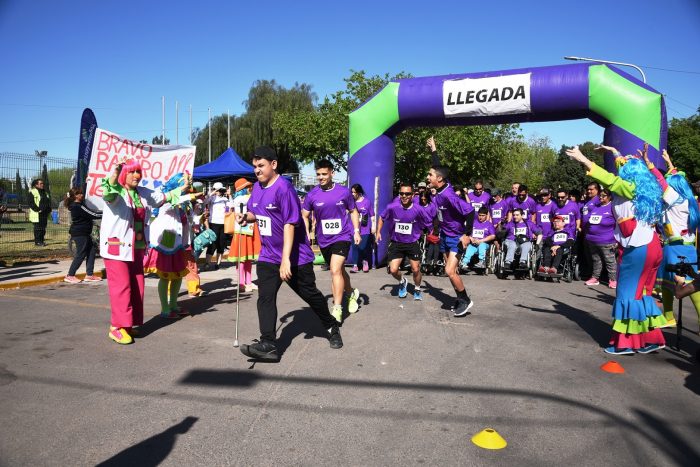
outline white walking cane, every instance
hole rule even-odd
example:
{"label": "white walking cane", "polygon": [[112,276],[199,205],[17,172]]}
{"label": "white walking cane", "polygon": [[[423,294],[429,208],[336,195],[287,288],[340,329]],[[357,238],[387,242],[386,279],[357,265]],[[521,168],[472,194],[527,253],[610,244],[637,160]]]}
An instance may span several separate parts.
{"label": "white walking cane", "polygon": [[[241,227],[239,223],[238,225],[238,280],[236,298],[236,313],[235,334],[234,347],[237,348],[239,347],[238,335],[239,323],[239,304],[241,281]],[[241,215],[243,211],[244,204],[240,202],[239,206]]]}

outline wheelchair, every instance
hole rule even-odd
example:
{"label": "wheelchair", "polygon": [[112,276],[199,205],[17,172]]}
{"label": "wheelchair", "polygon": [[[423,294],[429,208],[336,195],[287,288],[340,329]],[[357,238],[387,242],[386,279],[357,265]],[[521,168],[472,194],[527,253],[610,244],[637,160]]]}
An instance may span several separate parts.
{"label": "wheelchair", "polygon": [[[423,235],[420,240],[421,252],[421,271],[423,275],[444,276],[445,274],[445,265],[442,254],[440,254],[438,260],[428,259],[428,248],[430,244],[427,240],[427,235]],[[438,246],[433,244],[434,248]]]}
{"label": "wheelchair", "polygon": [[497,278],[502,279],[506,279],[510,273],[517,279],[522,279],[526,278],[531,279],[535,276],[537,265],[537,259],[539,251],[539,244],[531,240],[530,241],[532,245],[529,255],[523,260],[525,263],[524,267],[520,267],[521,257],[521,243],[516,242],[516,252],[510,269],[506,268],[507,245],[503,242],[500,250],[496,255],[494,262],[494,267],[493,271]]}
{"label": "wheelchair", "polygon": [[[553,274],[538,272],[536,274],[536,280],[555,280],[560,283],[563,280],[568,283],[580,280],[580,274],[579,265],[577,259],[577,255],[573,248],[568,248],[561,251],[563,256],[559,266],[557,274]],[[541,254],[538,258],[535,271],[537,271],[542,260]]]}
{"label": "wheelchair", "polygon": [[494,268],[497,252],[497,247],[493,241],[486,252],[484,263],[484,267],[475,267],[478,262],[478,254],[475,253],[466,263],[464,260],[464,256],[465,252],[462,253],[458,267],[459,273],[462,274],[472,271],[479,275],[488,275],[494,273]]}

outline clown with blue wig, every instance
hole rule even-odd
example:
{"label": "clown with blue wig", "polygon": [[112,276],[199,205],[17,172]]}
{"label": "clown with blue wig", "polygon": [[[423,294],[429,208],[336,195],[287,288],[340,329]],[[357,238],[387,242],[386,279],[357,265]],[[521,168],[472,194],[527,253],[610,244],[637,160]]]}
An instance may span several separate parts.
{"label": "clown with blue wig", "polygon": [[656,281],[657,271],[661,263],[663,254],[656,224],[661,221],[663,212],[662,188],[643,160],[635,156],[622,157],[614,147],[602,146],[596,149],[613,152],[618,170],[618,176],[608,172],[591,161],[576,146],[566,151],[568,156],[582,164],[588,170],[587,174],[613,193],[613,213],[616,223],[614,235],[622,250],[618,272],[617,292],[612,311],[612,335],[608,346],[604,349],[606,353],[620,355],[638,353],[646,354],[664,348],[666,343],[661,330],[667,321],[651,295]]}

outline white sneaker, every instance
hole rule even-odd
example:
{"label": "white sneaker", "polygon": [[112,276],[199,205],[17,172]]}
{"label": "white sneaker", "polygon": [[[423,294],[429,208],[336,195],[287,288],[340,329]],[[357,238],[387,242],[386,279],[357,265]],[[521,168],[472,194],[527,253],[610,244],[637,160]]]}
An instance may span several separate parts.
{"label": "white sneaker", "polygon": [[355,288],[351,292],[348,297],[348,309],[349,313],[354,313],[358,311],[359,307],[359,305],[357,301],[360,295],[359,289]]}

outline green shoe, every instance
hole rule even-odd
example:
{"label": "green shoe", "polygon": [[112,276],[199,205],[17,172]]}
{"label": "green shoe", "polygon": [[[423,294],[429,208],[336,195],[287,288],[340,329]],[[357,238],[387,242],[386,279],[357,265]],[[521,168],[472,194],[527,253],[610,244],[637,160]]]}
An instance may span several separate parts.
{"label": "green shoe", "polygon": [[359,307],[359,305],[357,301],[360,295],[360,291],[356,288],[352,290],[352,291],[348,296],[348,309],[349,313],[354,313],[358,311]]}
{"label": "green shoe", "polygon": [[340,305],[334,305],[331,311],[331,314],[335,320],[339,323],[343,322],[342,321],[342,313],[343,315],[342,306]]}

